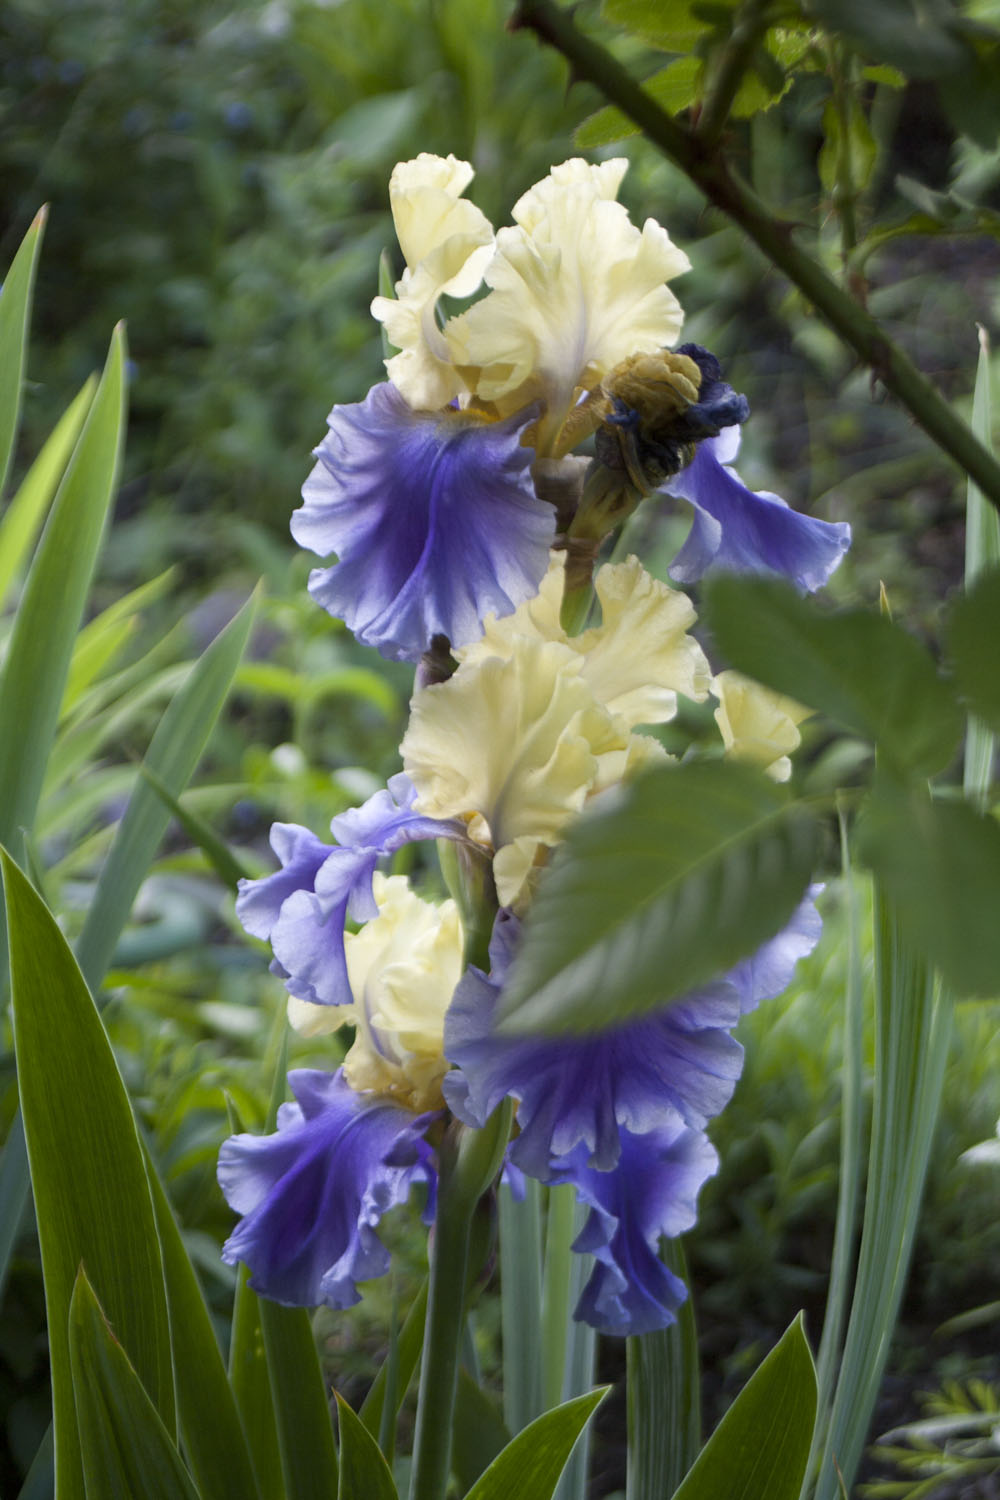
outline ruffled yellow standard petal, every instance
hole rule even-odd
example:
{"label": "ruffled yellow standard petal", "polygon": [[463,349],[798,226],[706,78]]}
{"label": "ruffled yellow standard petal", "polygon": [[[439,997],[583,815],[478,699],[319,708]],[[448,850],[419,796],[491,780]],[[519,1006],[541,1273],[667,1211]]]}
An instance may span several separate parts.
{"label": "ruffled yellow standard petal", "polygon": [[791,775],[790,753],[802,742],[797,725],[812,712],[795,701],[761,685],[733,670],[726,670],[713,679],[712,692],[720,700],[714,716],[721,732],[728,757],[760,766],[774,781],[786,781]]}
{"label": "ruffled yellow standard petal", "polygon": [[[582,674],[582,657],[562,643],[521,637],[513,640],[508,657],[486,655],[462,665],[451,679],[417,692],[412,700],[410,721],[401,746],[404,768],[417,789],[417,811],[435,817],[465,819],[470,836],[496,852],[523,839],[518,865],[525,868],[534,861],[534,844],[550,846],[558,841],[568,820],[580,811],[589,793],[602,781],[602,757],[623,755],[628,743],[628,727],[597,703]],[[504,877],[504,861],[494,871],[501,876],[500,902],[510,904],[518,893]]]}
{"label": "ruffled yellow standard petal", "polygon": [[675,342],[684,318],[679,303],[664,282],[689,268],[688,257],[672,243],[666,231],[650,218],[640,231],[614,199],[625,166],[619,161],[592,167],[580,160],[563,164],[521,198],[514,212],[516,224],[497,233],[496,252],[483,278],[492,291],[469,311],[450,321],[443,330],[456,364],[480,368],[474,391],[482,401],[494,403],[502,415],[541,397],[547,408],[537,427],[536,450],[540,455],[559,454],[561,429],[580,393],[595,388],[609,371],[628,356],[655,350]]}
{"label": "ruffled yellow standard petal", "polygon": [[469,297],[477,290],[493,252],[493,228],[477,206],[459,197],[474,175],[470,163],[423,153],[418,158],[397,165],[390,180],[390,200],[396,232],[407,266],[396,288],[396,298],[376,297],[371,312],[383,324],[387,338],[400,352],[385,363],[390,378],[413,408],[435,410],[468,389],[452,362],[451,352],[437,325],[436,309],[439,296]]}
{"label": "ruffled yellow standard petal", "polygon": [[354,1004],[336,1007],[315,1005],[289,998],[289,1022],[302,1033],[313,1036],[351,1023],[357,1030],[344,1062],[345,1076],[353,1088],[389,1096],[417,1111],[438,1108],[442,1102],[440,1083],[449,1066],[443,1054],[444,1017],[463,968],[463,935],[455,902],[449,900],[439,905],[422,900],[410,888],[404,876],[385,877],[376,872],[372,886],[379,913],[358,932],[345,937],[345,955]]}
{"label": "ruffled yellow standard petal", "polygon": [[459,660],[468,661],[490,655],[508,656],[517,636],[562,642],[583,658],[582,674],[597,701],[631,727],[667,722],[676,714],[678,693],[699,702],[707,698],[710,682],[710,667],[700,645],[687,631],[697,617],[688,596],[651,576],[634,555],[621,564],[607,564],[596,573],[595,586],[602,612],[601,624],[568,638],[559,621],[563,586],[564,554],[555,552],[538,595],[505,618],[488,617],[483,638],[458,652]]}

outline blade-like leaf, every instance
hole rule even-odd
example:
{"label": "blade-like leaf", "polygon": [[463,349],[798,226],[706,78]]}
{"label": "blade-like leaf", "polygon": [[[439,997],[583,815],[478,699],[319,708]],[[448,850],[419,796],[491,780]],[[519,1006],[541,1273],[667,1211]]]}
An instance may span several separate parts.
{"label": "blade-like leaf", "polygon": [[82,1459],[88,1500],[199,1500],[198,1493],[160,1416],[150,1400],[134,1368],[112,1330],[81,1265],[69,1306],[69,1341]]}
{"label": "blade-like leaf", "polygon": [[245,1266],[240,1266],[233,1312],[229,1362],[229,1378],[247,1436],[260,1492],[264,1500],[283,1500],[284,1493],[279,1443],[260,1318],[260,1301],[248,1284],[249,1272]]}
{"label": "blade-like leaf", "polygon": [[456,1399],[452,1454],[452,1466],[463,1494],[468,1490],[510,1441],[510,1435],[496,1406],[463,1366],[460,1370]]}
{"label": "blade-like leaf", "polygon": [[519,1500],[550,1500],[575,1443],[589,1418],[610,1388],[602,1387],[586,1395],[578,1397],[542,1415],[516,1436],[498,1456],[469,1492],[465,1500],[508,1500],[515,1494]]}
{"label": "blade-like leaf", "polygon": [[0,520],[0,607],[4,604],[11,585],[26,559],[77,442],[97,388],[97,376],[91,376],[61,417],[40,451]]}
{"label": "blade-like leaf", "polygon": [[[651,1495],[672,1496],[697,1456],[701,1445],[700,1372],[693,1300],[689,1292],[672,1326],[627,1339],[628,1449],[626,1500],[642,1500]],[[679,1240],[665,1241],[666,1261],[674,1273],[688,1282],[684,1253]]]}
{"label": "blade-like leaf", "polygon": [[814,601],[803,599],[787,585],[770,579],[727,576],[716,579],[706,591],[706,614],[721,653],[739,670],[836,720],[862,736],[876,742],[886,762],[901,771],[925,777],[943,769],[953,757],[962,732],[962,718],[950,686],[939,677],[932,658],[912,637],[885,617],[859,610],[828,614]]}
{"label": "blade-like leaf", "polygon": [[1000,733],[1000,671],[997,658],[997,642],[1000,637],[1000,568],[994,567],[981,574],[964,595],[956,599],[951,611],[949,623],[949,641],[957,683],[973,711],[995,733]]}
{"label": "blade-like leaf", "polygon": [[[967,487],[965,567],[965,586],[968,591],[983,570],[1000,566],[1000,517],[970,477]],[[967,724],[963,784],[965,795],[983,807],[987,804],[996,749],[996,736],[974,713]],[[979,327],[980,348],[973,402],[972,429],[981,442],[992,452],[992,411],[989,342],[985,329]]]}
{"label": "blade-like leaf", "polygon": [[17,433],[23,384],[27,339],[35,272],[48,210],[43,207],[35,216],[3,282],[0,297],[0,495],[5,486]]}
{"label": "blade-like leaf", "polygon": [[391,1473],[375,1439],[361,1420],[338,1394],[337,1399],[340,1439],[340,1464],[337,1500],[398,1500],[397,1491]]}
{"label": "blade-like leaf", "polygon": [[115,333],[101,382],[54,502],[27,579],[0,680],[0,843],[12,845],[16,829],[31,828],[55,729],[75,639],[96,562],[108,510],[117,483],[124,432],[124,332],[119,328]]}
{"label": "blade-like leaf", "polygon": [[202,1500],[256,1500],[259,1494],[245,1436],[209,1312],[163,1185],[150,1161],[148,1177],[161,1247],[176,1379],[177,1413],[181,1442]]}
{"label": "blade-like leaf", "polygon": [[338,1470],[330,1408],[309,1314],[304,1308],[283,1307],[262,1298],[258,1306],[273,1399],[287,1500],[331,1500],[338,1487]]}
{"label": "blade-like leaf", "polygon": [[891,784],[880,784],[858,828],[859,854],[881,880],[895,907],[900,929],[914,951],[936,966],[957,995],[996,997],[1000,989],[1000,824],[965,803],[930,799],[919,787],[906,794]]}
{"label": "blade-like leaf", "polygon": [[797,1500],[805,1470],[816,1413],[816,1376],[800,1315],[767,1356],[723,1418],[675,1494],[674,1500],[771,1500]]}
{"label": "blade-like leaf", "polygon": [[12,859],[1,855],[9,930],[15,1042],[24,1125],[34,1193],[45,1285],[56,1433],[56,1472],[60,1500],[77,1500],[84,1494],[70,1366],[67,1322],[72,1286],[83,1261],[145,1389],[168,1424],[173,1425],[173,1372],[160,1251],[141,1148],[129,1100],[104,1029],[83,978],[54,920]]}
{"label": "blade-like leaf", "polygon": [[[222,706],[248,638],[256,603],[256,593],[205,651],[166,710],[152,740],[145,761],[174,796],[182,790],[197,764]],[[149,782],[144,780],[136,786],[105,863],[76,949],[82,970],[95,985],[100,982],[128,916],[137,891],[169,821],[170,812]]]}
{"label": "blade-like leaf", "polygon": [[[428,1283],[425,1278],[409,1310],[397,1337],[396,1354],[395,1409],[392,1414],[394,1419],[404,1398],[420,1358],[426,1314]],[[387,1392],[389,1369],[387,1360],[379,1370],[358,1414],[374,1437],[379,1433],[383,1424],[383,1410]]]}
{"label": "blade-like leaf", "polygon": [[595,1031],[650,1010],[715,977],[755,949],[787,922],[802,897],[816,858],[818,833],[813,818],[755,770],[718,761],[655,768],[628,786],[613,806],[579,821],[544,874],[525,929],[524,942],[500,1002],[498,1030],[506,1033]]}
{"label": "blade-like leaf", "polygon": [[250,877],[251,872],[244,868],[227,843],[215,831],[211,823],[180,802],[147,763],[140,768],[141,775],[147,780],[166,807],[183,828],[194,845],[201,849],[224,885],[235,892],[241,879]]}

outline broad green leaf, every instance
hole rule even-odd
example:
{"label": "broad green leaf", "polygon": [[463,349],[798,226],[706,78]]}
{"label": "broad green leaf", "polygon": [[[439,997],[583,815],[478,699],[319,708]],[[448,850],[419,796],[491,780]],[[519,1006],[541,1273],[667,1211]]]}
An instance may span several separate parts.
{"label": "broad green leaf", "polygon": [[105,370],[79,439],[61,483],[29,571],[0,680],[0,843],[12,844],[16,829],[32,827],[76,636],[96,562],[109,506],[117,484],[124,432],[124,333],[119,327],[114,334]]}
{"label": "broad green leaf", "polygon": [[69,1309],[69,1344],[82,1462],[88,1500],[199,1500],[199,1495],[170,1435],[99,1304],[82,1264],[76,1278]]}
{"label": "broad green leaf", "polygon": [[282,1307],[261,1297],[258,1306],[273,1399],[287,1500],[331,1500],[337,1488],[338,1470],[329,1402],[309,1314],[305,1308]]}
{"label": "broad green leaf", "polygon": [[813,817],[758,771],[719,761],[657,767],[626,787],[613,805],[578,821],[542,877],[525,928],[524,941],[497,1010],[500,1033],[593,1032],[646,1012],[713,978],[756,949],[787,922],[802,897],[815,862],[819,834]]}
{"label": "broad green leaf", "polygon": [[338,1500],[398,1500],[396,1487],[390,1470],[375,1439],[361,1420],[338,1394],[337,1399],[340,1439]]}
{"label": "broad green leaf", "polygon": [[[698,0],[674,0],[666,7],[661,0],[604,0],[603,13],[608,21],[638,36],[651,45],[669,51],[690,53],[705,34],[713,29],[711,22],[706,22]],[[735,10],[737,0],[724,0],[719,9]]]}
{"label": "broad green leaf", "polygon": [[[702,60],[693,54],[677,59],[645,81],[642,88],[668,113],[674,115],[690,107],[700,94],[704,68]],[[590,150],[639,134],[639,127],[617,107],[607,105],[585,120],[574,132],[574,143],[578,148]]]}
{"label": "broad green leaf", "polygon": [[[425,1278],[398,1333],[396,1349],[396,1382],[394,1419],[403,1400],[420,1358],[426,1314],[428,1283]],[[383,1411],[388,1385],[389,1368],[387,1360],[380,1368],[358,1414],[373,1436],[379,1434],[383,1424]]]}
{"label": "broad green leaf", "polygon": [[[256,593],[205,651],[166,710],[151,743],[144,762],[174,795],[182,791],[200,758],[221,709],[248,638],[256,603]],[[142,780],[135,788],[100,876],[77,947],[79,962],[93,984],[99,984],[127,919],[135,897],[169,821],[170,812],[149,782]]]}
{"label": "broad green leaf", "polygon": [[68,1313],[77,1268],[83,1262],[144,1387],[170,1427],[173,1423],[173,1383],[169,1330],[161,1258],[143,1157],[129,1100],[107,1037],[81,973],[54,920],[12,859],[1,855],[8,922],[15,1042],[21,1103],[35,1201],[45,1286],[56,1433],[56,1471],[60,1500],[78,1500],[84,1493],[69,1356]]}
{"label": "broad green leaf", "polygon": [[165,1191],[152,1162],[148,1161],[148,1175],[161,1250],[175,1372],[179,1435],[202,1500],[256,1500],[259,1495],[247,1443],[207,1306]]}
{"label": "broad green leaf", "polygon": [[24,376],[28,328],[36,267],[48,210],[43,207],[36,215],[17,252],[0,290],[0,495],[5,487],[17,433]]}
{"label": "broad green leaf", "polygon": [[902,935],[915,951],[936,967],[953,990],[960,996],[996,997],[1000,990],[1000,824],[963,802],[930,799],[919,786],[907,792],[884,782],[878,786],[858,828],[859,854],[880,879],[893,903]]}
{"label": "broad green leaf", "polygon": [[981,574],[966,593],[955,600],[949,616],[948,639],[957,685],[973,711],[995,733],[1000,732],[1000,654],[996,648],[1000,636],[1000,567],[995,566]]}
{"label": "broad green leaf", "polygon": [[863,737],[875,741],[886,762],[898,770],[926,777],[944,768],[954,756],[962,731],[962,717],[950,687],[938,675],[932,658],[913,638],[882,615],[859,610],[830,613],[783,583],[767,579],[728,576],[716,579],[707,589],[706,615],[720,652],[739,670],[837,721]]}
{"label": "broad green leaf", "polygon": [[464,1366],[459,1371],[452,1445],[452,1468],[464,1495],[512,1438],[493,1400],[482,1390]]}
{"label": "broad green leaf", "polygon": [[758,1368],[721,1421],[674,1496],[674,1500],[799,1500],[816,1414],[816,1376],[800,1315]]}
{"label": "broad green leaf", "polygon": [[5,603],[8,592],[30,551],[75,446],[92,403],[97,386],[96,376],[91,376],[61,417],[28,471],[0,520],[0,607]]}
{"label": "broad green leaf", "polygon": [[591,1415],[607,1393],[609,1387],[602,1387],[586,1395],[578,1397],[542,1415],[516,1436],[491,1464],[466,1496],[466,1500],[509,1500],[512,1495],[521,1500],[550,1500],[575,1443]]}

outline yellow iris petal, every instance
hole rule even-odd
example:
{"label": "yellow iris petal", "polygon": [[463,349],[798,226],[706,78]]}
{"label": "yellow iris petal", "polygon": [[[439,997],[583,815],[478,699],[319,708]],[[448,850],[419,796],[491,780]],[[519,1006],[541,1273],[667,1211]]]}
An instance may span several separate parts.
{"label": "yellow iris petal", "polygon": [[727,756],[759,766],[776,781],[786,781],[791,775],[790,753],[802,742],[797,725],[812,712],[793,700],[759,684],[730,669],[714,677],[711,691],[720,700],[714,716],[723,738]]}

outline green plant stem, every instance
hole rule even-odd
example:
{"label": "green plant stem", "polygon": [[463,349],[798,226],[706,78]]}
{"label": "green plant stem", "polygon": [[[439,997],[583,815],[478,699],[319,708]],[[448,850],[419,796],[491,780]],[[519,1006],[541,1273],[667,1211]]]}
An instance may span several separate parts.
{"label": "green plant stem", "polygon": [[549,1194],[542,1304],[542,1410],[549,1410],[564,1400],[563,1393],[570,1312],[571,1278],[570,1274],[571,1244],[575,1236],[575,1192],[570,1184],[550,1188]]}
{"label": "green plant stem", "polygon": [[430,1255],[428,1301],[411,1476],[410,1500],[444,1500],[449,1480],[455,1400],[470,1267],[470,1242],[476,1206],[498,1172],[510,1131],[513,1105],[505,1100],[481,1131],[455,1125],[446,1133],[440,1149],[438,1203]]}
{"label": "green plant stem", "polygon": [[834,104],[839,119],[840,133],[836,173],[835,206],[840,225],[842,250],[845,267],[857,243],[856,201],[858,196],[853,175],[851,149],[851,100],[849,70],[849,55],[842,42],[833,40],[830,44],[829,52]]}
{"label": "green plant stem", "polygon": [[973,477],[990,503],[1000,511],[1000,465],[909,358],[886,334],[877,321],[795,242],[792,223],[777,219],[730,167],[715,145],[707,143],[666,114],[606,49],[581,33],[567,12],[549,0],[517,0],[511,27],[530,29],[568,59],[574,79],[591,82],[645,132],[655,145],[689,177],[706,198],[735,221],[814,306],[839,336],[906,407],[931,439],[966,473]]}
{"label": "green plant stem", "polygon": [[711,71],[696,127],[696,135],[704,143],[716,143],[725,127],[732,105],[755,51],[768,26],[767,14],[771,0],[746,0],[737,13],[729,38],[718,54],[716,65]]}

